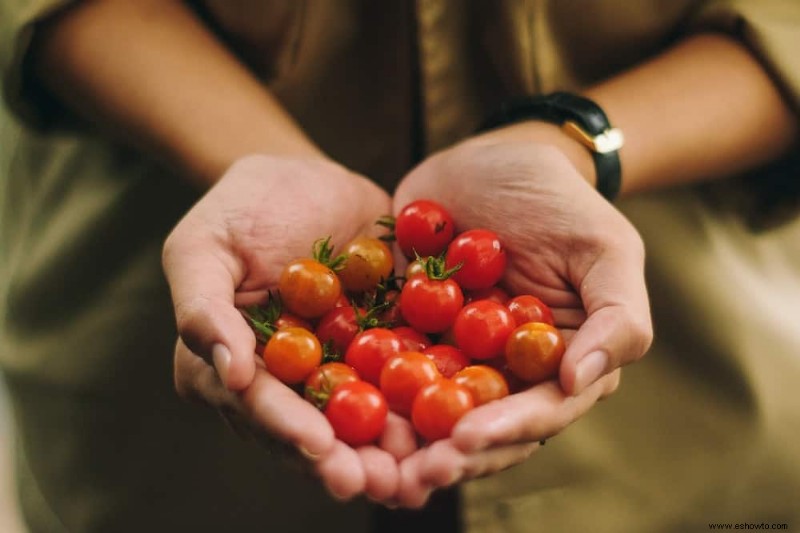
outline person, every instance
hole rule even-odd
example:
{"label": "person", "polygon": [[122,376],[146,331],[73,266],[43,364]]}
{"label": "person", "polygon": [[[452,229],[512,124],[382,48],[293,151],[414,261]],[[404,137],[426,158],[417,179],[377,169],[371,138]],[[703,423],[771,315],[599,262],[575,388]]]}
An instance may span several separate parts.
{"label": "person", "polygon": [[[422,508],[440,488],[459,487],[459,526],[468,531],[591,530],[601,531],[686,530],[717,522],[751,521],[798,522],[790,500],[800,487],[795,441],[800,407],[790,385],[800,373],[800,333],[789,318],[798,306],[797,183],[791,167],[797,140],[799,5],[788,0],[644,3],[634,8],[619,2],[387,2],[43,1],[25,4],[5,0],[1,3],[4,73],[2,255],[2,358],[18,431],[17,465],[22,509],[32,531],[255,530],[369,529],[377,507]],[[256,301],[277,281],[278,269],[323,234],[338,244],[371,229],[376,218],[417,198],[433,198],[449,208],[459,226],[494,228],[508,245],[512,264],[504,282],[513,292],[533,291],[554,307],[558,326],[573,332],[558,380],[470,412],[450,438],[419,449],[404,421],[394,416],[379,444],[354,450],[335,439],[323,416],[255,364],[253,336],[235,307]],[[475,134],[481,121],[510,97],[558,91],[579,92],[597,103],[623,132],[621,201],[613,206],[594,188],[598,176],[589,150],[544,120],[524,120]],[[246,439],[244,443],[206,412],[179,402],[173,390],[216,409]],[[647,358],[630,368],[618,393],[620,368],[647,352],[652,336],[645,266],[657,336]],[[407,514],[380,511],[384,526],[406,519]]]}

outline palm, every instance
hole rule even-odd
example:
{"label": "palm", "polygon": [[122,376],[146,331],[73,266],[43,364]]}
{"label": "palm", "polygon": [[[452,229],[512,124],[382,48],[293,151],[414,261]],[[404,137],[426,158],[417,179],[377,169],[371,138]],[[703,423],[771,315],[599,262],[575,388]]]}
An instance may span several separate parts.
{"label": "palm", "polygon": [[[591,266],[592,256],[598,246],[600,230],[633,232],[623,217],[600,197],[561,154],[546,147],[536,147],[526,143],[479,144],[469,143],[429,159],[412,172],[400,186],[395,196],[395,206],[399,207],[416,198],[430,198],[438,201],[448,208],[460,228],[484,227],[496,232],[509,251],[509,262],[503,282],[512,294],[529,293],[541,298],[552,307],[564,326],[577,327],[576,317],[583,316],[584,303],[576,287],[580,287]],[[596,228],[598,219],[606,220],[610,228]]]}

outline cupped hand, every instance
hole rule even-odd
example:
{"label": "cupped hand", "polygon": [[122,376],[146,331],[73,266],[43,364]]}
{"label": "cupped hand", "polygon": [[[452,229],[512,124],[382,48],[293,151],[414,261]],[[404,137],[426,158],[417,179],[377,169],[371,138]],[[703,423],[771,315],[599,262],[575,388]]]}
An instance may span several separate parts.
{"label": "cupped hand", "polygon": [[452,215],[459,230],[481,227],[495,231],[506,247],[509,260],[503,283],[511,294],[533,294],[552,307],[556,324],[567,336],[567,347],[557,379],[471,411],[456,425],[451,438],[415,452],[401,464],[400,504],[421,506],[432,489],[506,468],[525,459],[541,441],[555,434],[586,412],[599,399],[614,391],[619,381],[619,368],[640,358],[647,350],[653,337],[644,274],[644,248],[638,233],[619,211],[601,197],[559,150],[549,145],[512,140],[509,135],[489,133],[432,156],[411,172],[399,185],[394,198],[395,212],[415,199],[426,198],[440,202]]}
{"label": "cupped hand", "polygon": [[394,496],[399,477],[396,455],[408,454],[416,446],[404,422],[391,417],[386,434],[388,439],[383,448],[370,446],[354,449],[336,439],[323,413],[268,373],[255,355],[256,338],[239,309],[265,299],[269,288],[275,288],[284,265],[297,257],[309,256],[313,241],[330,235],[332,243],[341,245],[356,236],[373,232],[375,220],[391,211],[390,197],[373,183],[323,159],[292,159],[268,156],[250,156],[235,163],[212,189],[188,212],[169,236],[163,249],[163,265],[171,290],[179,335],[175,356],[175,389],[184,397],[198,400],[219,410],[231,424],[269,447],[294,450],[310,464],[333,495],[344,500],[361,493],[380,501]]}

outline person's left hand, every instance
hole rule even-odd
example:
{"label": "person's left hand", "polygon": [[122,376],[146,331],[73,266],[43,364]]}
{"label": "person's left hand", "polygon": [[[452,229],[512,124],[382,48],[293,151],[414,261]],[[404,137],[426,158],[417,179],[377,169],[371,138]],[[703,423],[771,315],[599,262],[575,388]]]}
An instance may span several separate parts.
{"label": "person's left hand", "polygon": [[421,507],[434,489],[501,470],[523,461],[537,448],[539,442],[560,432],[619,386],[620,367],[643,356],[652,339],[648,299],[644,282],[644,249],[639,235],[625,217],[595,191],[561,152],[549,145],[515,141],[508,131],[500,130],[459,144],[424,161],[401,182],[394,196],[395,212],[415,199],[425,198],[439,202],[452,214],[458,230],[481,227],[495,231],[505,245],[510,259],[502,284],[513,294],[533,294],[553,308],[556,326],[564,331],[567,347],[557,379],[469,411],[455,427],[451,437],[418,450],[400,463],[401,480],[396,502],[405,507]]}

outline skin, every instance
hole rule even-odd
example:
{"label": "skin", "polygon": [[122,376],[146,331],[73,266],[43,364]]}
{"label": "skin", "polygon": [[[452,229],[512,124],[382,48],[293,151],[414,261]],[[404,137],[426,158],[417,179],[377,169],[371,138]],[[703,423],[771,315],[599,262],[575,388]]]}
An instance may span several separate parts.
{"label": "skin", "polygon": [[[175,229],[164,246],[163,264],[171,287],[180,336],[175,351],[175,380],[177,392],[223,411],[234,426],[265,443],[283,442],[300,453],[332,494],[344,500],[363,493],[376,501],[409,507],[421,507],[434,489],[507,468],[528,458],[542,440],[558,433],[619,386],[619,368],[642,357],[653,338],[643,274],[644,249],[640,237],[623,216],[596,193],[594,171],[587,151],[552,125],[531,121],[489,132],[429,157],[403,180],[393,200],[394,212],[416,198],[431,198],[445,205],[460,226],[492,228],[508,244],[511,260],[505,282],[514,293],[535,293],[553,308],[556,324],[567,330],[568,346],[560,369],[560,383],[548,382],[472,410],[456,426],[451,437],[418,450],[409,424],[392,415],[379,445],[354,450],[336,439],[322,414],[260,368],[254,355],[255,339],[235,306],[253,302],[275,283],[284,263],[307,252],[308,243],[329,233],[339,245],[370,229],[376,217],[392,210],[392,201],[372,184],[327,159],[265,88],[204,28],[183,3],[173,0],[79,2],[38,31],[33,71],[56,98],[98,126],[170,164],[208,192]],[[746,49],[722,35],[701,35],[687,38],[662,55],[585,92],[605,109],[614,125],[625,131],[623,195],[684,182],[717,179],[758,166],[783,154],[797,138],[797,123],[767,74]]]}

